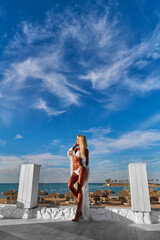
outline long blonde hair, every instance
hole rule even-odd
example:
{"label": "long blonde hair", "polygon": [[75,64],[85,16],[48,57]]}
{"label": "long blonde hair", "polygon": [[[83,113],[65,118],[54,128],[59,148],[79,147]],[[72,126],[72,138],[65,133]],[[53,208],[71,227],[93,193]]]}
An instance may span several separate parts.
{"label": "long blonde hair", "polygon": [[85,150],[87,147],[87,141],[85,136],[83,135],[77,135],[77,139],[79,140],[79,145],[81,153],[82,159],[84,158],[86,154],[85,155]]}

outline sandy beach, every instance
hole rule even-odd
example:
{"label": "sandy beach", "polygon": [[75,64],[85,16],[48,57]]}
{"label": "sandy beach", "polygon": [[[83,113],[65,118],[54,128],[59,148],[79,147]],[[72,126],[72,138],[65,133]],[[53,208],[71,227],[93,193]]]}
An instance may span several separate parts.
{"label": "sandy beach", "polygon": [[[66,199],[64,198],[48,198],[43,197],[43,201],[42,202],[38,202],[38,205],[48,206],[52,205],[65,206],[72,206],[76,205],[76,202],[66,201]],[[94,206],[109,207],[131,207],[131,204],[126,204],[125,202],[123,205],[119,199],[119,196],[112,196],[112,198],[103,203],[102,202],[93,204],[90,205]],[[4,199],[0,199],[0,204],[10,204],[13,202],[7,202],[6,198],[2,198]],[[160,203],[153,203],[155,204],[151,204],[151,208],[160,208]],[[13,203],[15,204],[16,202],[14,201]]]}

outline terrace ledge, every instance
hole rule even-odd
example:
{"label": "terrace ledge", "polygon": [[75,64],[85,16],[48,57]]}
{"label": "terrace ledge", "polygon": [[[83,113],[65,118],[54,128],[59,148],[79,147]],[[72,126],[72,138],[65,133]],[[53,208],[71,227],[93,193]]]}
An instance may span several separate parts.
{"label": "terrace ledge", "polygon": [[[77,206],[53,206],[55,207],[38,206],[34,208],[18,208],[16,204],[0,204],[0,219],[51,219],[59,221],[71,221],[75,216]],[[122,221],[131,223],[142,224],[149,224],[151,219],[152,224],[156,223],[160,223],[160,209],[152,209],[151,214],[149,217],[150,213],[134,212],[133,212],[131,208],[111,207],[90,206],[91,214],[90,222],[91,221]],[[79,221],[84,221],[83,219]]]}

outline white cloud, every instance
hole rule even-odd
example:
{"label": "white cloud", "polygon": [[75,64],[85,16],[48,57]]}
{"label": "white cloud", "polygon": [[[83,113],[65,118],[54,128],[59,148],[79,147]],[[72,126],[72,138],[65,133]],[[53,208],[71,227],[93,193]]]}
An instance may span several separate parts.
{"label": "white cloud", "polygon": [[[32,163],[41,165],[40,170],[40,181],[38,181],[42,183],[57,182],[68,182],[70,178],[70,161],[67,157],[55,155],[49,153],[46,153],[42,154],[32,154],[17,156],[13,155],[7,156],[0,156],[0,181],[5,183],[10,182],[17,182],[19,181],[19,177],[20,169],[21,164],[27,164]],[[105,179],[109,176],[115,177],[119,176],[121,179],[123,176],[123,171],[125,170],[120,171],[120,164],[114,163],[113,161],[107,160],[103,160],[97,165],[93,167],[92,168],[92,163],[90,163],[90,173],[89,182],[105,182]]]}
{"label": "white cloud", "polygon": [[[33,87],[34,85],[35,80],[39,80],[39,88],[41,88],[37,90],[33,88],[32,90],[34,90],[36,95],[40,93],[38,90],[43,91],[47,91],[47,92],[55,95],[59,98],[60,98],[63,103],[64,106],[68,106],[72,104],[80,105],[78,99],[80,95],[72,92],[69,88],[75,89],[80,92],[80,88],[76,89],[76,85],[72,87],[71,85],[63,75],[59,73],[54,72],[58,66],[59,65],[58,61],[58,53],[53,53],[53,57],[51,54],[47,54],[45,50],[45,56],[39,56],[36,58],[30,57],[26,60],[24,62],[12,64],[11,68],[5,72],[5,77],[2,82],[2,89],[11,88],[12,86],[12,90],[11,93],[16,94],[22,89],[23,90],[27,89],[28,88],[32,88],[32,84],[31,86],[27,84],[27,80],[30,78],[34,79],[33,80]],[[53,71],[47,73],[47,69],[51,67],[50,64],[53,64]]]}
{"label": "white cloud", "polygon": [[50,153],[45,153],[43,154],[31,154],[18,156],[14,155],[10,155],[6,156],[4,155],[0,155],[0,181],[5,183],[10,182],[17,182],[19,181],[19,177],[20,169],[21,164],[36,164],[41,165],[40,170],[40,182],[65,182],[69,181],[70,175],[70,161],[68,157],[67,156],[59,155],[54,155]]}
{"label": "white cloud", "polygon": [[57,116],[67,111],[64,110],[62,111],[53,110],[55,109],[48,107],[46,103],[43,99],[39,99],[39,101],[34,104],[33,107],[37,109],[41,109],[45,111],[50,116]]}
{"label": "white cloud", "polygon": [[155,125],[156,124],[160,122],[160,113],[156,113],[158,114],[155,114],[150,117],[146,120],[141,123],[138,127],[140,129],[145,129]]}
{"label": "white cloud", "polygon": [[100,127],[95,127],[91,128],[87,130],[78,130],[81,132],[91,133],[93,136],[100,136],[105,135],[111,132],[111,131],[110,127],[106,128]]}
{"label": "white cloud", "polygon": [[126,94],[122,94],[120,93],[115,92],[111,94],[106,94],[109,96],[105,97],[107,98],[100,101],[102,102],[104,107],[112,111],[116,111],[120,110],[124,108],[128,105],[131,100],[128,95],[129,94],[124,95]]}
{"label": "white cloud", "polygon": [[[40,178],[40,182],[53,183],[53,182],[56,183],[65,183],[69,182],[70,176],[70,169],[69,167],[67,168],[52,168],[44,169],[41,171]],[[69,189],[68,190],[69,192]]]}
{"label": "white cloud", "polygon": [[16,134],[16,135],[15,139],[19,139],[23,138],[23,136],[19,134]]}
{"label": "white cloud", "polygon": [[20,165],[21,164],[27,164],[31,163],[36,164],[40,164],[42,168],[47,167],[58,167],[64,166],[68,167],[70,163],[70,161],[68,157],[67,156],[59,155],[54,155],[50,153],[46,153],[42,154],[30,154],[17,156],[15,155],[10,155],[6,156],[4,155],[0,155],[0,166],[2,167],[6,167],[11,166],[9,167],[14,168]]}
{"label": "white cloud", "polygon": [[9,126],[12,121],[13,117],[12,115],[12,111],[10,110],[9,112],[8,107],[4,108],[4,106],[1,110],[0,108],[0,116],[3,123],[7,126]]}
{"label": "white cloud", "polygon": [[[112,48],[114,57],[110,56],[104,56],[103,52],[100,59],[105,63],[100,65],[100,64],[95,67],[90,69],[85,75],[81,75],[79,79],[90,81],[92,84],[93,89],[95,89],[104,94],[104,90],[109,89],[110,91],[110,95],[106,94],[106,98],[104,98],[104,106],[111,110],[116,111],[122,108],[129,103],[129,99],[134,95],[145,94],[151,91],[160,89],[159,73],[159,69],[153,66],[151,71],[148,73],[145,67],[153,63],[153,61],[160,58],[160,47],[159,40],[160,34],[159,32],[160,26],[159,22],[151,35],[140,43],[131,48],[130,49],[120,36],[118,43],[118,49],[114,49],[117,43],[117,38],[115,42],[112,38]],[[146,72],[142,74],[142,73],[135,76],[132,71],[133,68],[144,69]],[[117,22],[113,27],[114,30],[110,32],[110,39],[112,36],[118,27]],[[106,34],[107,30],[104,23],[104,35]],[[122,93],[125,88],[129,92]],[[106,51],[102,50],[107,53],[107,48]],[[114,91],[111,91],[113,87]]]}
{"label": "white cloud", "polygon": [[[90,182],[102,183],[106,183],[105,180],[109,178],[113,179],[112,180],[116,179],[119,180],[128,179],[128,169],[124,170],[125,169],[121,170],[120,168],[113,168],[112,170],[108,171],[106,166],[106,168],[103,167],[105,166],[101,166],[101,168],[95,169],[92,170],[90,174],[89,181]],[[102,190],[104,189],[102,188],[101,188]]]}
{"label": "white cloud", "polygon": [[122,150],[125,149],[133,148],[138,147],[143,148],[147,148],[152,145],[156,145],[160,140],[160,132],[157,130],[140,131],[136,130],[128,133],[123,134],[120,138],[115,140],[109,141],[109,147]]}
{"label": "white cloud", "polygon": [[[13,39],[4,51],[4,54],[12,55],[12,62],[8,63],[3,73],[4,77],[0,84],[1,90],[1,96],[5,96],[3,102],[11,103],[10,98],[12,96],[12,105],[23,104],[23,109],[28,108],[28,101],[23,97],[27,95],[25,93],[29,88],[33,93],[29,99],[30,103],[29,106],[35,106],[35,99],[43,99],[43,94],[45,94],[56,96],[57,100],[50,103],[46,99],[46,104],[38,104],[37,102],[38,109],[42,109],[50,115],[57,116],[65,111],[57,110],[60,107],[66,108],[73,104],[79,106],[81,105],[80,100],[82,94],[89,94],[89,92],[85,90],[78,84],[74,80],[74,82],[66,77],[66,73],[73,71],[69,68],[68,68],[66,60],[64,60],[65,43],[66,39],[72,35],[76,38],[78,38],[78,29],[77,29],[79,22],[77,21],[76,26],[72,26],[67,22],[67,18],[61,23],[61,17],[56,20],[55,15],[49,14],[48,14],[42,25],[24,21],[19,25]],[[60,30],[56,35],[53,29],[57,24],[57,20],[59,25]],[[17,62],[17,54],[21,56],[21,61]],[[49,109],[47,106],[48,104],[52,106]],[[70,29],[74,27],[75,31]],[[38,87],[33,86],[37,84]],[[50,42],[47,42],[49,38]],[[16,101],[20,99],[22,101]]]}
{"label": "white cloud", "polygon": [[99,166],[101,165],[105,166],[103,165],[106,164],[110,165],[111,161],[109,160],[102,160],[104,161],[100,161],[98,164]]}
{"label": "white cloud", "polygon": [[42,168],[44,166],[63,166],[65,165],[66,167],[69,166],[70,161],[69,160],[67,156],[66,157],[62,155],[63,156],[59,155],[54,155],[50,153],[46,153],[42,154],[34,154],[24,155],[20,157],[29,163],[42,164]]}
{"label": "white cloud", "polygon": [[121,30],[117,28],[118,23],[118,19],[115,15],[113,21],[110,21],[109,19],[110,13],[110,9],[106,7],[105,11],[105,15],[98,19],[96,19],[92,16],[93,17],[89,20],[92,20],[88,23],[91,24],[91,32],[92,30],[95,34],[96,39],[99,46],[101,48],[107,47],[108,49],[111,45],[112,47],[112,41],[114,41],[119,34],[120,34]]}
{"label": "white cloud", "polygon": [[53,146],[59,147],[60,150],[58,150],[64,152],[64,147],[65,149],[66,145],[62,144],[60,140],[59,139],[56,139],[52,140],[52,141],[50,145]]}
{"label": "white cloud", "polygon": [[3,183],[18,183],[19,181],[19,173],[20,169],[18,168],[10,169],[12,168],[1,168],[0,171],[0,182]]}
{"label": "white cloud", "polygon": [[58,139],[54,139],[53,141],[52,139],[51,145],[55,146],[60,145],[61,141]]}
{"label": "white cloud", "polygon": [[148,130],[137,130],[129,132],[123,134],[117,138],[113,138],[105,136],[104,136],[103,131],[101,136],[99,132],[98,135],[93,135],[93,137],[89,138],[88,139],[88,144],[92,150],[90,151],[92,156],[95,154],[113,153],[119,151],[130,149],[139,148],[144,148],[142,149],[148,148],[152,146],[158,145],[160,141],[160,131],[152,129]]}
{"label": "white cloud", "polygon": [[150,61],[141,59],[135,63],[135,65],[138,69],[142,69],[150,63],[148,62]]}
{"label": "white cloud", "polygon": [[[58,183],[62,182],[62,183],[66,182],[66,184],[69,180],[70,176],[70,169],[69,167],[67,168],[50,168],[44,169],[40,168],[40,173],[39,182],[42,183]],[[20,166],[20,165],[15,168],[7,168],[7,167],[2,169],[1,167],[0,171],[0,182],[3,183],[17,183],[19,182]]]}
{"label": "white cloud", "polygon": [[[105,12],[99,16],[96,12],[77,17],[76,13],[67,8],[63,15],[57,15],[52,11],[47,12],[46,17],[40,24],[23,20],[18,26],[14,36],[8,47],[4,50],[4,54],[12,57],[4,68],[4,77],[0,85],[2,97],[4,95],[3,104],[7,102],[7,106],[20,104],[23,109],[28,108],[28,102],[25,97],[25,93],[29,89],[31,93],[29,97],[30,101],[30,106],[34,106],[37,99],[44,99],[44,95],[48,95],[56,98],[56,102],[46,98],[45,104],[37,103],[38,109],[42,109],[50,115],[57,116],[62,113],[62,109],[67,111],[67,108],[73,104],[80,107],[86,99],[82,96],[89,97],[95,93],[95,99],[105,107],[112,111],[116,111],[121,109],[129,103],[131,98],[135,95],[142,95],[152,91],[160,89],[159,78],[159,69],[153,66],[152,70],[148,71],[146,67],[156,61],[160,58],[159,30],[160,24],[158,24],[154,31],[137,45],[129,46],[125,30],[125,26],[121,25],[121,19],[117,16],[111,16],[111,3],[104,8]],[[66,44],[69,40],[72,44],[73,48],[66,48]],[[140,70],[140,73],[136,75],[132,74],[132,69]],[[85,82],[80,79],[91,82],[92,88],[86,86]],[[145,70],[145,74],[140,74],[141,70]],[[73,52],[77,54],[71,58]],[[100,96],[96,98],[97,91]],[[73,65],[77,66],[75,69]]]}
{"label": "white cloud", "polygon": [[142,94],[155,90],[159,90],[160,88],[160,82],[158,74],[157,76],[151,76],[151,73],[150,76],[145,79],[147,80],[143,81],[142,78],[144,77],[135,78],[129,77],[131,78],[124,77],[124,84],[126,84],[129,89],[133,92],[138,93],[144,93]]}
{"label": "white cloud", "polygon": [[[20,168],[21,164],[28,164],[32,163],[41,165],[40,170],[40,183],[57,182],[68,182],[70,177],[70,161],[67,156],[59,155],[54,155],[50,153],[45,153],[43,154],[31,154],[18,156],[12,155],[6,156],[0,155],[0,181],[5,183],[10,182],[18,182],[19,178]],[[90,162],[90,173],[89,182],[104,182],[105,184],[105,179],[109,178],[116,179],[126,179],[128,174],[128,161],[125,165],[119,158],[117,163],[113,158],[109,158],[101,161],[98,163]],[[149,159],[147,163],[151,163],[158,166],[159,162],[159,159],[155,159],[155,162],[149,161]],[[151,169],[152,170],[150,165],[148,173],[153,176]],[[136,161],[139,162],[138,158]]]}

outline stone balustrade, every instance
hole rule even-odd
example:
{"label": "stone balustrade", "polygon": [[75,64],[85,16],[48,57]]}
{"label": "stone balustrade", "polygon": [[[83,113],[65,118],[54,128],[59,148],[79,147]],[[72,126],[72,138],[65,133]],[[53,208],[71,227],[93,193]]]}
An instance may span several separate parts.
{"label": "stone balustrade", "polygon": [[[1,204],[0,207],[0,219],[30,219],[34,218],[39,219],[52,219],[58,221],[69,221],[75,217],[76,210],[76,206],[65,206],[53,207],[39,206],[35,208],[30,209],[24,208],[19,208],[18,209],[16,205],[9,205]],[[150,213],[134,212],[130,209],[132,208],[123,208],[103,207],[105,208],[99,207],[91,207],[91,221],[122,221],[130,223],[145,224],[149,224],[151,218],[151,223],[159,223],[160,221],[160,209],[152,209],[150,217],[149,214]],[[84,220],[79,220],[82,221]]]}

